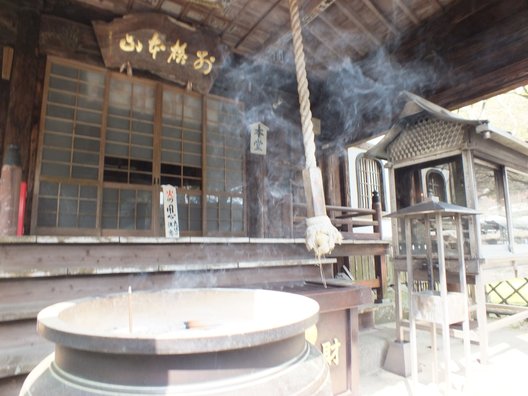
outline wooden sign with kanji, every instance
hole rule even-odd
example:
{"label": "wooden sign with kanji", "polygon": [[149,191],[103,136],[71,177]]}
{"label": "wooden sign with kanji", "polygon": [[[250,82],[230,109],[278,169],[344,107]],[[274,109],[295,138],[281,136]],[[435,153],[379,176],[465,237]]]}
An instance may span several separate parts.
{"label": "wooden sign with kanji", "polygon": [[190,81],[195,90],[201,93],[207,93],[210,89],[221,65],[223,60],[223,53],[226,49],[215,36],[199,30],[165,15],[153,13],[132,14],[116,19],[109,23],[97,21],[92,22],[106,68],[122,68],[125,64],[135,69],[147,70],[165,79],[187,85]]}

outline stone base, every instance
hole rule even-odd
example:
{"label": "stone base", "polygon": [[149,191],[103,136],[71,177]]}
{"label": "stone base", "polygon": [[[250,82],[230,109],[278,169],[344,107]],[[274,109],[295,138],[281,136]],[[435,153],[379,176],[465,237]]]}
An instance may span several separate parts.
{"label": "stone base", "polygon": [[389,344],[387,354],[383,368],[386,370],[398,375],[405,377],[409,377],[411,374],[411,363],[410,342],[401,342],[395,341]]}

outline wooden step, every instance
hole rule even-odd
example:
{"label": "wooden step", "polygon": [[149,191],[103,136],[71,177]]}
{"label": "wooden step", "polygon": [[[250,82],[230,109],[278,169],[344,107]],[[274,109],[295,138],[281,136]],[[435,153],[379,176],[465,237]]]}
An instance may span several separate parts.
{"label": "wooden step", "polygon": [[25,374],[12,377],[4,378],[0,378],[0,395],[5,396],[18,396],[21,389],[24,381],[27,375]]}
{"label": "wooden step", "polygon": [[34,368],[48,355],[54,351],[54,344],[42,340],[34,343],[30,346],[21,346],[16,348],[0,349],[0,378],[6,378],[29,373]]}
{"label": "wooden step", "polygon": [[3,322],[0,326],[0,378],[4,378],[28,373],[45,357],[53,351],[54,347],[53,343],[47,341],[38,335],[36,331],[36,320],[19,320],[21,321]]}
{"label": "wooden step", "polygon": [[48,302],[44,301],[34,301],[30,302],[10,304],[0,304],[0,323],[5,322],[17,321],[21,320],[30,319],[36,319],[38,312],[47,306],[54,302],[52,301]]}

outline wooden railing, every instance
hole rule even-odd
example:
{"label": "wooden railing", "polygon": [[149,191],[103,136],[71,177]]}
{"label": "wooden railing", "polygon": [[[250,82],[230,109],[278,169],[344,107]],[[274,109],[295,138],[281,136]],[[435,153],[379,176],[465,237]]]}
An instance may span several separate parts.
{"label": "wooden railing", "polygon": [[[332,205],[326,205],[327,213],[333,225],[342,233],[345,245],[349,241],[382,242],[382,208],[378,193],[374,192],[372,199],[372,209],[360,208]],[[337,249],[331,254],[338,258],[337,271],[340,271],[343,266],[351,271],[350,256],[358,256],[373,257],[368,261],[372,263],[372,271],[367,271],[374,275],[367,279],[357,279],[355,283],[370,287],[377,293],[376,302],[381,302],[384,297],[388,281],[388,272],[385,254],[374,253],[373,249],[366,253],[364,249]],[[306,204],[290,200],[291,237],[304,237],[306,213]]]}
{"label": "wooden railing", "polygon": [[[378,194],[375,192],[372,198],[372,209],[362,208],[356,208],[344,206],[326,205],[327,214],[333,224],[342,234],[344,239],[357,240],[382,240],[382,229],[381,225],[382,217],[382,209]],[[296,203],[291,201],[291,228],[292,236],[301,236],[295,233],[296,227],[299,223],[303,225],[306,218],[306,203]],[[371,233],[365,230],[366,227],[372,227]]]}

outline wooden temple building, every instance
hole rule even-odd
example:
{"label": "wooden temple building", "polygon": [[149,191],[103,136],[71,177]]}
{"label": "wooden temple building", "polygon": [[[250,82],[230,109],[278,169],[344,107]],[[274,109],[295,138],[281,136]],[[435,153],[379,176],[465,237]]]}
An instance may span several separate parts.
{"label": "wooden temple building", "polygon": [[[407,89],[450,109],[528,82],[528,4],[512,0],[353,0],[299,0],[300,20],[306,62],[303,68],[292,46],[292,29],[289,0],[0,0],[0,55],[2,70],[0,85],[0,381],[0,395],[16,394],[28,372],[53,349],[35,333],[35,317],[42,308],[56,302],[123,291],[174,288],[217,287],[269,288],[308,295],[319,302],[321,310],[316,344],[340,341],[330,367],[334,394],[358,394],[358,331],[372,324],[372,315],[362,307],[383,300],[387,284],[386,256],[391,242],[383,238],[381,216],[390,210],[390,203],[377,186],[348,172],[347,146],[385,131],[404,106],[397,93]],[[305,192],[314,186],[302,178],[306,152],[302,126],[306,111],[300,106],[296,67],[308,73],[315,153],[322,176],[323,211],[344,238],[331,252],[318,259],[305,245],[305,221],[313,205]],[[356,257],[371,264],[370,276],[342,279]],[[363,172],[373,171],[366,160]]]}

